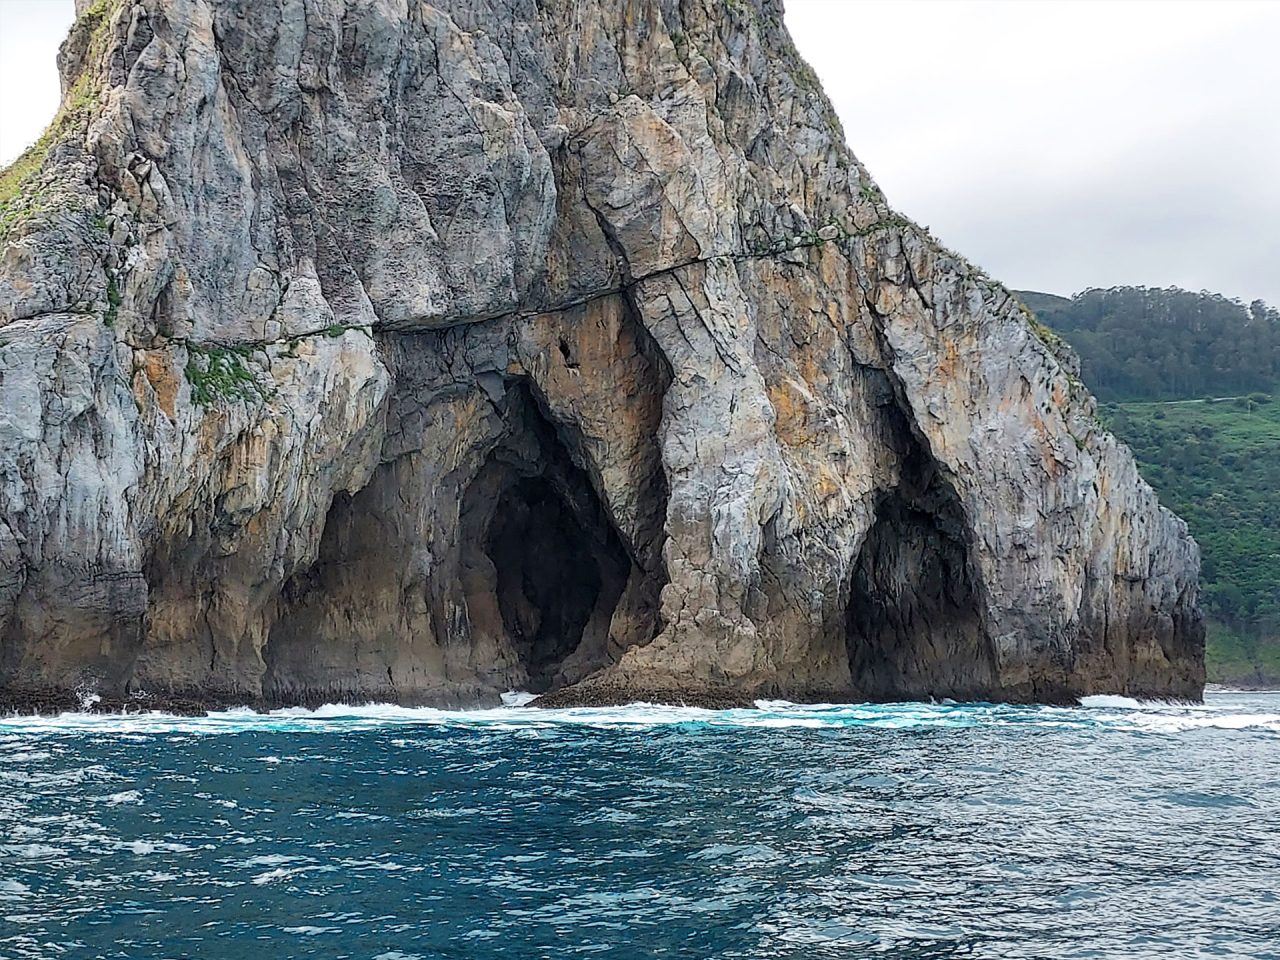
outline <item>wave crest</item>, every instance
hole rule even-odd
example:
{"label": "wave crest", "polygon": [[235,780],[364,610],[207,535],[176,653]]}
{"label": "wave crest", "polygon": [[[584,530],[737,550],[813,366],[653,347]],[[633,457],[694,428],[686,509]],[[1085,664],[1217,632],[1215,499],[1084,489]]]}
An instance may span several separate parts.
{"label": "wave crest", "polygon": [[[543,709],[512,705],[485,709],[455,710],[376,704],[356,705],[330,704],[313,709],[287,708],[261,713],[244,708],[212,712],[199,717],[149,713],[123,715],[78,713],[0,718],[0,737],[87,733],[223,735],[257,731],[324,733],[366,728],[432,726],[511,730],[552,730],[562,727],[627,728],[673,727],[700,728],[825,729],[862,728],[897,730],[917,728],[958,728],[1009,725],[1071,729],[1085,727],[1125,732],[1176,733],[1205,728],[1280,733],[1280,694],[1212,694],[1203,705],[1172,705],[1111,696],[1086,697],[1081,707],[937,703],[851,704],[801,704],[761,699],[753,709],[716,710],[642,703],[606,708]],[[509,704],[529,702],[511,695]]]}

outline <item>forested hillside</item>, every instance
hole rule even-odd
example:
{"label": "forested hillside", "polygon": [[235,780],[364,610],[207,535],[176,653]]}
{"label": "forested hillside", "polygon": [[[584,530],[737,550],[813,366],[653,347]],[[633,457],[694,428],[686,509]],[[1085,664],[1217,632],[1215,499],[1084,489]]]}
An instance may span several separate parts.
{"label": "forested hillside", "polygon": [[1101,400],[1171,400],[1270,391],[1280,372],[1280,312],[1257,299],[1248,305],[1216,294],[1191,292],[1175,288],[1116,287],[1087,290],[1070,298],[1025,291],[1019,294],[1041,321],[1066,338],[1080,355],[1084,379]]}
{"label": "forested hillside", "polygon": [[1030,291],[1018,294],[1042,321],[1067,339],[1081,354],[1083,377],[1101,400],[1100,413],[1111,429],[1131,446],[1147,478],[1166,505],[1185,518],[1203,549],[1203,604],[1210,621],[1207,657],[1211,682],[1280,687],[1280,400],[1271,400],[1277,378],[1279,313],[1258,300],[1247,306],[1214,294],[1198,294],[1176,289],[1114,288],[1086,291],[1070,299]]}

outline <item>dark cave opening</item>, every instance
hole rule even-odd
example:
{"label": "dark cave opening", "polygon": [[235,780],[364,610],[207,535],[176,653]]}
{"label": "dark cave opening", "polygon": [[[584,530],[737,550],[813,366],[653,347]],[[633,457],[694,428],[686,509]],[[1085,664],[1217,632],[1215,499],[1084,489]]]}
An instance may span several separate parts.
{"label": "dark cave opening", "polygon": [[854,687],[871,700],[884,700],[950,697],[964,699],[980,696],[990,680],[986,641],[968,569],[965,545],[944,532],[936,517],[912,506],[895,493],[882,503],[874,524],[865,541],[854,572],[846,616],[846,639]]}
{"label": "dark cave opening", "polygon": [[563,661],[577,649],[601,593],[602,576],[589,539],[576,518],[545,477],[525,477],[508,487],[500,499],[488,532],[485,549],[496,570],[497,599],[507,637],[528,674],[531,690],[547,689]]}
{"label": "dark cave opening", "polygon": [[[500,633],[523,671],[526,690],[543,693],[608,662],[609,625],[632,570],[632,563],[587,473],[573,462],[568,443],[538,406],[527,385],[520,381],[507,389],[506,402],[509,435],[498,445],[464,495],[462,533],[464,592],[473,631]],[[578,662],[570,677],[565,674],[570,657]]]}
{"label": "dark cave opening", "polygon": [[995,675],[994,658],[970,564],[966,522],[957,493],[894,403],[889,403],[887,419],[901,456],[899,485],[882,499],[854,567],[846,613],[846,640],[852,684],[856,695],[879,701],[938,698],[981,699],[990,695]]}

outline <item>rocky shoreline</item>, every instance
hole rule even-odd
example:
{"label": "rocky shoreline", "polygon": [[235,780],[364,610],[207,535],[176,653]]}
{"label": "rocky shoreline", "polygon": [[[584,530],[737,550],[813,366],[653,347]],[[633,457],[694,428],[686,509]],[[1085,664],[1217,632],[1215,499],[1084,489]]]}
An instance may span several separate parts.
{"label": "rocky shoreline", "polygon": [[[386,704],[407,707],[432,707],[440,709],[487,709],[500,705],[500,700],[473,703],[407,702],[362,696],[330,697],[319,695],[298,701],[213,697],[200,693],[181,694],[138,694],[122,697],[109,697],[66,691],[16,691],[0,689],[0,717],[56,715],[66,713],[125,715],[151,713],[191,716],[236,709],[247,709],[262,713],[295,707],[314,710],[328,705],[367,706]],[[540,709],[613,708],[637,703],[716,710],[751,709],[760,701],[781,700],[801,704],[885,703],[902,702],[893,698],[866,699],[852,698],[838,691],[788,698],[745,695],[731,691],[718,692],[659,689],[594,688],[585,690],[568,688],[539,695],[521,706]],[[956,701],[960,703],[999,703],[1018,705],[1080,706],[1080,698],[1063,691],[1040,691],[1031,696],[998,695],[990,698]],[[1198,699],[1134,694],[1132,698],[1152,702],[1195,704]],[[1238,692],[1272,692],[1264,690],[1242,690]],[[1234,692],[1223,687],[1215,692]]]}

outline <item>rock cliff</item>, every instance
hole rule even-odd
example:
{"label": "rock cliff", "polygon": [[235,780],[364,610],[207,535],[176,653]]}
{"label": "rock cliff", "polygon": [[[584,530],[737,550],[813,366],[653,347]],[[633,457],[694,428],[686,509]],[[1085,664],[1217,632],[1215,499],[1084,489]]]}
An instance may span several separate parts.
{"label": "rock cliff", "polygon": [[434,703],[492,702],[503,689],[550,690],[558,703],[647,698],[726,702],[751,697],[1064,699],[1095,692],[1198,698],[1203,677],[1197,546],[1139,476],[1129,452],[1101,429],[1069,355],[1000,285],[893,210],[846,145],[832,109],[787,37],[778,0],[104,0],[82,9],[59,58],[65,102],[49,133],[0,179],[0,678],[10,703],[79,692],[267,703],[359,698]]}

